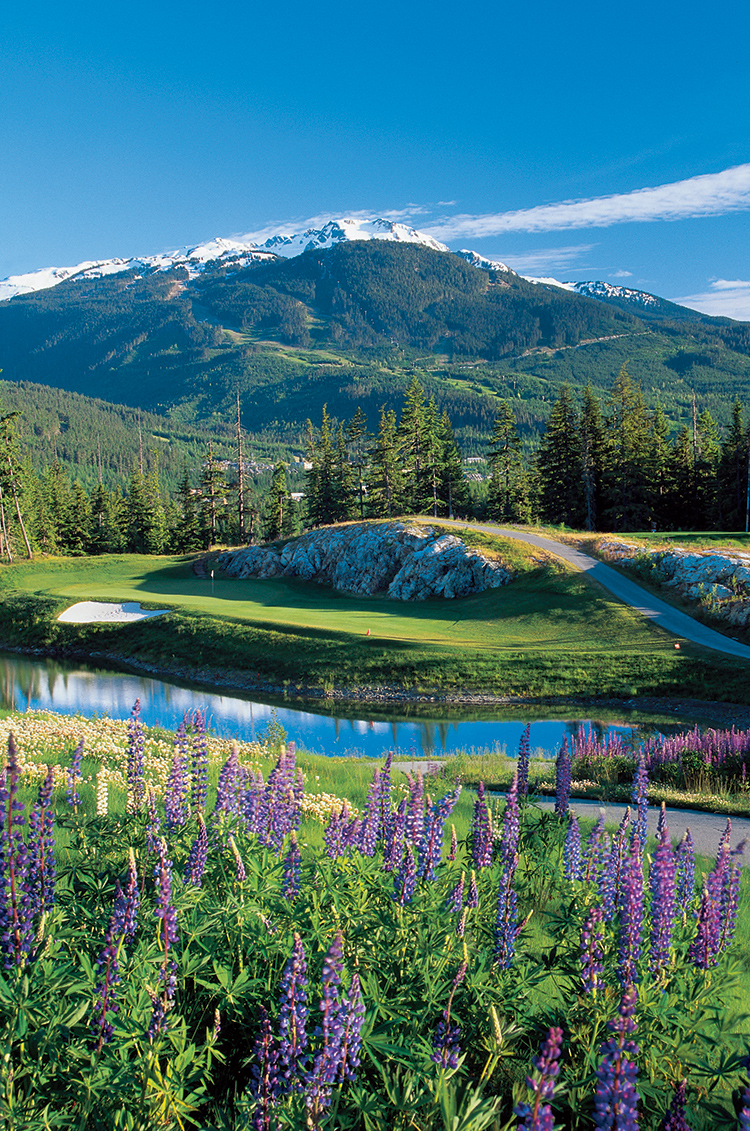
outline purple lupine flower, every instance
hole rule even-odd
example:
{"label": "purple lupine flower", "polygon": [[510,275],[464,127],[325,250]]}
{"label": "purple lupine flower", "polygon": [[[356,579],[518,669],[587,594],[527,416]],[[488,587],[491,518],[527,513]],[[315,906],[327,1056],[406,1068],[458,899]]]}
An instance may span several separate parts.
{"label": "purple lupine flower", "polygon": [[588,913],[581,932],[581,978],[583,992],[595,995],[604,984],[604,918],[602,908],[595,906]]}
{"label": "purple lupine flower", "polygon": [[469,909],[465,906],[456,925],[456,935],[460,938],[464,939],[466,927]]}
{"label": "purple lupine flower", "polygon": [[524,799],[528,796],[529,769],[530,765],[530,724],[526,724],[520,740],[517,761],[518,797]]}
{"label": "purple lupine flower", "polygon": [[683,1080],[676,1087],[672,1102],[659,1127],[659,1131],[692,1131],[685,1117],[686,1095],[687,1080]]}
{"label": "purple lupine flower", "polygon": [[459,967],[454,979],[446,1007],[436,1028],[433,1038],[433,1052],[430,1059],[441,1068],[455,1070],[458,1066],[458,1061],[461,1053],[460,1042],[461,1031],[460,1026],[452,1020],[451,1013],[454,996],[456,991],[463,981],[467,970],[467,965],[464,961]]}
{"label": "purple lupine flower", "polygon": [[391,800],[392,794],[392,782],[391,775],[393,756],[393,752],[389,751],[379,776],[380,788],[380,828],[379,837],[386,850],[391,842],[391,826],[393,817]]}
{"label": "purple lupine flower", "polygon": [[662,809],[661,833],[652,862],[650,874],[651,900],[651,946],[650,967],[652,974],[657,974],[665,968],[669,962],[673,928],[675,916],[675,884],[676,866],[665,813]]}
{"label": "purple lupine flower", "polygon": [[730,857],[729,845],[732,821],[728,818],[725,830],[720,839],[715,867],[704,880],[704,887],[699,910],[697,930],[688,952],[688,956],[696,967],[708,970],[718,962],[722,929],[722,907],[725,879]]}
{"label": "purple lupine flower", "polygon": [[293,952],[283,972],[281,983],[281,1001],[279,1017],[280,1046],[279,1050],[280,1080],[281,1089],[286,1092],[295,1087],[300,1087],[306,1068],[308,1045],[307,1024],[309,1013],[307,992],[308,978],[304,950],[300,936],[295,931]]}
{"label": "purple lupine flower", "polygon": [[283,865],[283,880],[282,891],[285,898],[291,901],[295,899],[301,890],[301,856],[295,832],[291,831],[289,848],[284,858]]}
{"label": "purple lupine flower", "polygon": [[240,884],[246,880],[246,871],[243,860],[233,836],[230,835],[228,839],[229,847],[235,862],[235,881]]}
{"label": "purple lupine flower", "polygon": [[0,791],[0,950],[4,956],[6,967],[24,966],[33,936],[31,906],[26,888],[28,876],[28,851],[22,835],[22,828],[25,823],[24,808],[18,797],[20,773],[15,739],[11,732],[8,739],[8,761]]}
{"label": "purple lupine flower", "polygon": [[410,844],[404,844],[402,863],[400,867],[394,876],[394,891],[391,898],[402,906],[411,902],[416,884],[416,865],[412,848]]}
{"label": "purple lupine flower", "polygon": [[469,888],[465,900],[465,907],[472,909],[476,909],[479,905],[479,897],[476,873],[472,868],[470,879]]}
{"label": "purple lupine flower", "polygon": [[603,848],[606,834],[604,826],[605,820],[605,811],[601,810],[597,822],[588,838],[581,865],[581,879],[587,883],[596,883],[599,879],[604,863],[605,854]]}
{"label": "purple lupine flower", "polygon": [[690,829],[687,828],[677,848],[675,856],[676,862],[676,909],[686,917],[694,898],[695,892],[695,853]]}
{"label": "purple lupine flower", "polygon": [[198,833],[191,847],[185,867],[184,878],[185,885],[190,884],[197,887],[201,886],[203,877],[207,862],[208,850],[208,839],[206,827],[202,814],[199,809],[197,813],[198,827]]}
{"label": "purple lupine flower", "polygon": [[187,733],[184,720],[180,724],[175,738],[173,759],[165,793],[165,809],[166,825],[169,830],[184,827],[187,820],[187,797],[189,788],[188,767],[189,762]]}
{"label": "purple lupine flower", "polygon": [[194,808],[203,810],[206,804],[208,787],[207,710],[195,709],[188,723],[188,715],[185,716],[186,729],[190,732],[191,744],[191,802]]}
{"label": "purple lupine flower", "polygon": [[744,840],[732,853],[733,859],[725,871],[723,877],[719,914],[720,924],[720,933],[718,943],[718,954],[721,955],[731,943],[734,935],[739,906],[741,868],[737,858],[743,854],[745,845]]}
{"label": "purple lupine flower", "polygon": [[569,813],[568,827],[566,833],[563,856],[564,874],[567,880],[579,880],[581,871],[581,837],[580,826],[577,818],[573,813]]}
{"label": "purple lupine flower", "polygon": [[136,929],[139,898],[135,857],[130,848],[128,878],[124,893],[118,879],[116,886],[113,912],[105,938],[105,944],[96,961],[97,976],[96,998],[92,1020],[93,1044],[97,1052],[112,1039],[114,1032],[112,1024],[107,1015],[118,1010],[115,988],[119,981],[119,960],[121,948],[124,942],[133,937]]}
{"label": "purple lupine flower", "polygon": [[248,1090],[252,1101],[249,1113],[252,1117],[248,1126],[254,1131],[274,1131],[276,1124],[274,1114],[279,1091],[278,1068],[278,1051],[272,1033],[269,1015],[264,1007],[260,1006],[260,1030],[255,1042],[253,1053],[253,1063]]}
{"label": "purple lupine flower", "polygon": [[305,1096],[309,1122],[316,1127],[321,1115],[330,1104],[331,1086],[335,1083],[341,1069],[345,1020],[345,1010],[341,995],[341,980],[343,949],[343,939],[341,932],[337,932],[324,960],[322,973],[321,1024],[315,1032],[321,1043],[314,1060],[312,1069],[305,1082]]}
{"label": "purple lupine flower", "polygon": [[637,966],[641,951],[641,935],[643,919],[643,871],[640,842],[635,830],[631,837],[624,862],[619,902],[620,915],[618,976],[623,989],[636,983],[638,979]]}
{"label": "purple lupine flower", "polygon": [[500,880],[498,896],[494,952],[494,957],[501,970],[510,969],[515,952],[515,941],[519,931],[517,911],[517,898],[514,886],[514,880],[518,857],[511,861],[506,861]]}
{"label": "purple lupine flower", "polygon": [[697,930],[692,942],[688,951],[688,957],[697,968],[707,970],[716,964],[717,958],[714,942],[717,932],[716,925],[718,918],[718,908],[708,884],[704,883],[698,914]]}
{"label": "purple lupine flower", "polygon": [[144,734],[140,715],[141,709],[140,699],[137,698],[132,709],[128,727],[127,772],[127,813],[137,813],[141,808],[145,798],[145,779]]}
{"label": "purple lupine flower", "polygon": [[556,761],[556,789],[555,814],[559,816],[565,816],[568,810],[572,777],[572,758],[568,746],[567,737],[564,737],[563,742]]}
{"label": "purple lupine flower", "polygon": [[414,779],[409,774],[409,798],[406,812],[405,829],[405,838],[417,849],[422,839],[425,815],[425,804],[424,781],[423,775],[420,770]]}
{"label": "purple lupine flower", "polygon": [[67,791],[66,796],[69,804],[77,813],[77,808],[81,803],[81,798],[77,790],[78,783],[80,783],[82,779],[81,769],[84,751],[84,739],[82,738],[72,755],[70,765],[66,771]]}
{"label": "purple lupine flower", "polygon": [[447,897],[445,905],[446,910],[454,913],[460,910],[462,906],[465,880],[465,872],[462,871],[460,879],[456,885],[452,888]]}
{"label": "purple lupine flower", "polygon": [[360,984],[359,974],[355,971],[352,977],[348,992],[344,1004],[344,1029],[341,1050],[341,1063],[339,1071],[339,1077],[342,1083],[347,1080],[354,1081],[356,1077],[356,1070],[359,1066],[361,1061],[361,1034],[365,1013],[365,1007]]}
{"label": "purple lupine flower", "polygon": [[635,816],[635,832],[638,839],[640,853],[644,854],[648,830],[648,771],[645,757],[641,751],[638,756],[633,779],[631,801]]}
{"label": "purple lupine flower", "polygon": [[627,807],[614,838],[610,846],[600,872],[599,887],[605,922],[611,922],[620,901],[624,863],[628,844],[626,834],[630,821],[631,809]]}
{"label": "purple lupine flower", "polygon": [[664,840],[665,834],[668,836],[666,809],[666,803],[662,801],[659,815],[657,823],[656,837],[657,841]]}
{"label": "purple lupine flower", "polygon": [[219,774],[215,807],[210,819],[210,825],[223,827],[228,817],[238,817],[240,810],[240,791],[241,781],[238,748],[233,744],[229,755]]}
{"label": "purple lupine flower", "polygon": [[518,1129],[524,1128],[528,1131],[552,1131],[554,1121],[550,1101],[553,1097],[555,1081],[559,1073],[559,1061],[561,1053],[563,1030],[559,1027],[551,1027],[547,1038],[541,1045],[540,1053],[531,1060],[535,1073],[526,1077],[526,1084],[533,1097],[532,1103],[518,1103],[513,1112],[523,1120],[518,1125]]}
{"label": "purple lupine flower", "polygon": [[360,849],[363,855],[370,857],[374,856],[379,838],[381,823],[381,794],[380,771],[376,767],[368,792],[363,814],[361,829]]}
{"label": "purple lupine flower", "polygon": [[349,815],[348,804],[344,802],[340,812],[332,811],[328,824],[324,832],[323,837],[326,848],[326,853],[330,858],[335,859],[342,855],[342,837],[343,825],[348,821]]}
{"label": "purple lupine flower", "polygon": [[[750,1131],[750,1083],[743,1089],[742,1096],[742,1101],[743,1105],[739,1114],[739,1124],[742,1131]],[[745,1065],[747,1067],[749,1058],[746,1058]]]}
{"label": "purple lupine flower", "polygon": [[56,870],[54,829],[55,817],[51,804],[54,783],[53,768],[49,766],[45,777],[39,787],[37,799],[32,808],[29,817],[28,862],[27,890],[29,903],[29,911],[32,916],[43,915],[54,905]]}
{"label": "purple lupine flower", "polygon": [[161,821],[157,810],[155,792],[150,785],[147,792],[147,817],[145,831],[146,846],[148,851],[158,855],[162,836]]}
{"label": "purple lupine flower", "polygon": [[172,865],[167,853],[167,846],[163,837],[159,843],[158,859],[154,871],[156,883],[156,895],[154,915],[159,921],[157,933],[158,944],[163,956],[160,970],[161,992],[152,994],[152,1017],[147,1033],[150,1040],[166,1030],[166,1015],[173,1006],[176,989],[177,965],[169,953],[179,942],[176,911],[172,901]]}
{"label": "purple lupine flower", "polygon": [[638,1054],[638,1046],[627,1036],[636,1030],[634,1015],[637,1002],[637,992],[633,986],[628,986],[623,992],[617,1017],[608,1023],[608,1027],[616,1035],[603,1042],[600,1049],[600,1062],[596,1072],[598,1082],[595,1095],[594,1116],[594,1126],[602,1131],[637,1131],[639,1125],[637,1109],[639,1097],[636,1089],[637,1069],[634,1059]]}
{"label": "purple lupine flower", "polygon": [[402,799],[397,811],[388,822],[388,839],[386,843],[383,862],[383,871],[394,871],[402,861],[403,857],[405,835],[406,799]]}
{"label": "purple lupine flower", "polygon": [[474,803],[471,837],[473,862],[476,869],[487,867],[492,863],[493,847],[493,839],[491,815],[485,799],[485,786],[481,780],[478,786],[477,797]]}
{"label": "purple lupine flower", "polygon": [[451,836],[450,847],[448,856],[448,860],[452,862],[456,859],[458,845],[457,836],[455,825],[451,824]]}
{"label": "purple lupine flower", "polygon": [[503,820],[500,841],[500,861],[507,862],[513,860],[517,854],[520,832],[518,798],[518,781],[517,774],[514,774],[511,786],[506,796],[506,803],[503,815]]}
{"label": "purple lupine flower", "polygon": [[461,785],[457,784],[454,789],[437,802],[430,806],[424,828],[422,840],[419,847],[418,868],[418,876],[429,882],[434,881],[436,870],[442,859],[444,828],[447,818],[453,810],[461,792]]}

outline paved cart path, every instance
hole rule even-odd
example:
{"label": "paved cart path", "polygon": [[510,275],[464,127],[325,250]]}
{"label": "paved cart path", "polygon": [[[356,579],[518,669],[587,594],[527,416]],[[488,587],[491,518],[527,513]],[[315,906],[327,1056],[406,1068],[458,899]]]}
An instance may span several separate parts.
{"label": "paved cart path", "polygon": [[588,579],[597,582],[619,599],[670,632],[683,639],[735,657],[750,660],[750,647],[732,639],[702,624],[690,616],[649,593],[640,586],[607,565],[571,546],[546,537],[521,530],[489,525],[474,526],[462,522],[440,519],[440,525],[448,524],[463,528],[482,530],[506,538],[526,542],[560,558],[568,564],[584,573]]}

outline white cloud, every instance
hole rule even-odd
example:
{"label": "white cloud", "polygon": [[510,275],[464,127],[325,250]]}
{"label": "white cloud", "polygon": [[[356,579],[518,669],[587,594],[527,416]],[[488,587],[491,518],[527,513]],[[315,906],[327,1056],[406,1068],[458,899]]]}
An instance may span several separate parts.
{"label": "white cloud", "polygon": [[728,317],[742,321],[750,321],[750,281],[717,279],[711,282],[709,291],[699,294],[676,298],[670,300],[709,315]]}
{"label": "white cloud", "polygon": [[674,183],[639,189],[628,193],[581,200],[571,200],[508,212],[475,216],[461,215],[446,218],[424,229],[434,238],[448,242],[457,239],[490,237],[517,231],[535,232],[568,230],[592,227],[608,227],[617,223],[683,219],[718,215],[750,208],[750,162],[713,174],[701,175]]}
{"label": "white cloud", "polygon": [[625,270],[619,270],[615,272],[609,272],[609,277],[614,278],[625,278],[632,277],[633,273],[629,271]]}
{"label": "white cloud", "polygon": [[578,264],[581,256],[592,250],[595,244],[582,244],[563,247],[535,249],[509,256],[502,252],[498,257],[505,264],[521,274],[528,273],[546,272],[555,269],[566,270]]}

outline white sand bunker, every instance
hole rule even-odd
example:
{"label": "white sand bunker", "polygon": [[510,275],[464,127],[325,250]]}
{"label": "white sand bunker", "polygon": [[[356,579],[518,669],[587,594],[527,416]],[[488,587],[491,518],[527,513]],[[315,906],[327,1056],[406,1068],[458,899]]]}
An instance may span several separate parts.
{"label": "white sand bunker", "polygon": [[161,615],[171,611],[166,609],[158,610],[144,610],[139,603],[131,602],[116,604],[89,601],[77,603],[60,614],[57,621],[73,623],[114,622],[130,622]]}

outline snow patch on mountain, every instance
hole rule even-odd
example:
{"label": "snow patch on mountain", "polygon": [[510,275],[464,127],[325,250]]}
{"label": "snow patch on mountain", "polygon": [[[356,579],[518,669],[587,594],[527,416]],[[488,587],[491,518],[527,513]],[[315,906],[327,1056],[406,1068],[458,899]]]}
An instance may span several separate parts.
{"label": "snow patch on mountain", "polygon": [[345,218],[338,220],[331,220],[319,229],[311,229],[295,234],[280,234],[272,236],[258,247],[284,257],[293,257],[309,250],[324,250],[342,242],[357,240],[382,240],[420,244],[437,251],[449,252],[449,248],[431,237],[412,228],[398,223],[378,218],[374,219]]}
{"label": "snow patch on mountain", "polygon": [[466,249],[461,249],[454,254],[456,254],[478,269],[489,271],[500,271],[511,274],[516,274],[508,266],[500,261],[488,259],[475,251]]}
{"label": "snow patch on mountain", "polygon": [[274,235],[262,243],[216,238],[205,243],[163,254],[125,259],[119,258],[84,262],[72,267],[52,267],[21,275],[12,276],[0,281],[0,301],[24,294],[51,288],[68,279],[91,279],[132,270],[148,271],[163,271],[178,267],[184,267],[191,277],[201,273],[209,263],[230,263],[239,267],[255,262],[296,256],[307,250],[323,250],[345,241],[374,239],[421,244],[437,251],[449,252],[449,248],[428,236],[404,225],[382,219],[344,219],[327,222],[321,229],[309,229],[302,233]]}
{"label": "snow patch on mountain", "polygon": [[586,296],[601,299],[619,298],[643,307],[657,306],[659,301],[656,297],[648,293],[620,286],[612,285],[602,281],[588,281],[569,284],[570,287],[578,293]]}

